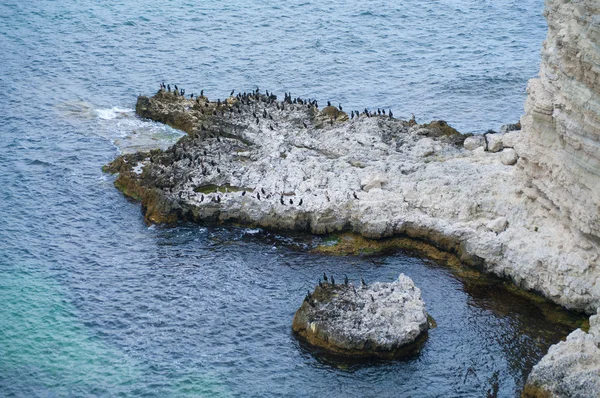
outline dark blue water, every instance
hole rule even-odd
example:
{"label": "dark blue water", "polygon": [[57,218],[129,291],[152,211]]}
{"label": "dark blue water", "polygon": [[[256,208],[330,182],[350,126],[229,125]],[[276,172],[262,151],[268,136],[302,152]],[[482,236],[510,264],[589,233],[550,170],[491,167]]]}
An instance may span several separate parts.
{"label": "dark blue water", "polygon": [[[183,86],[189,92],[203,90],[212,98],[224,97],[232,90],[266,89],[341,103],[348,109],[390,107],[398,117],[414,112],[421,121],[442,117],[463,132],[480,132],[519,119],[527,80],[538,72],[539,49],[545,33],[541,0],[511,1],[311,1],[272,2],[249,0],[240,5],[225,2],[88,0],[64,2],[4,0],[0,8],[0,396],[420,396],[480,396],[497,385],[501,396],[515,396],[532,364],[568,330],[548,321],[535,307],[494,294],[494,287],[471,289],[448,270],[401,254],[383,258],[333,258],[312,255],[293,246],[310,238],[286,238],[261,231],[183,226],[173,229],[145,227],[138,204],[128,202],[112,185],[113,177],[103,174],[100,168],[122,151],[168,145],[180,134],[166,127],[136,119],[131,111],[137,94],[154,92],[162,79]],[[404,271],[421,287],[429,310],[438,323],[420,357],[389,363],[346,364],[319,357],[300,346],[290,333],[291,320],[304,295],[324,270],[356,279],[391,280]]]}

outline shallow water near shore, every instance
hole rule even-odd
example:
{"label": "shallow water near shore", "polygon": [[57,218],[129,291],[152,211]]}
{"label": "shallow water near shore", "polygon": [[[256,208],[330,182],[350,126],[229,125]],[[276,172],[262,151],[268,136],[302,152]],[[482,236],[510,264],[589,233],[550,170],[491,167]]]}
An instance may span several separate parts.
{"label": "shallow water near shore", "polygon": [[[174,228],[146,227],[138,204],[126,200],[100,168],[120,153],[171,145],[182,133],[134,116],[135,96],[154,93],[162,79],[197,93],[201,88],[212,98],[223,98],[233,89],[250,90],[256,87],[343,104],[345,109],[390,107],[398,117],[415,113],[419,122],[441,117],[463,132],[481,132],[518,119],[522,111],[526,82],[538,72],[540,46],[545,34],[541,1],[406,1],[394,6],[384,2],[292,2],[283,4],[252,0],[241,5],[184,2],[113,2],[99,1],[26,3],[9,0],[0,3],[0,83],[0,188],[0,396],[319,396],[481,396],[497,389],[500,397],[517,395],[530,368],[556,342],[573,330],[571,314],[546,317],[537,303],[512,294],[497,281],[473,282],[440,265],[403,253],[369,257],[335,257],[308,253],[320,238],[277,234],[256,229],[207,227],[185,224]],[[403,272],[415,280],[437,325],[419,357],[390,362],[349,362],[318,355],[302,346],[291,334],[291,320],[308,289],[312,289],[324,271],[355,280],[390,281]]]}

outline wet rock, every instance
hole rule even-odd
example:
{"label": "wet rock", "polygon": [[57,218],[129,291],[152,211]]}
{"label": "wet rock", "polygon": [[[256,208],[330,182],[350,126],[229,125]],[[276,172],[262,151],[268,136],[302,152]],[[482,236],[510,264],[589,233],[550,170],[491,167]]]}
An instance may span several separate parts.
{"label": "wet rock", "polygon": [[529,376],[522,397],[527,398],[568,397],[579,397],[583,398],[600,396],[600,316],[596,315],[590,317],[590,329],[588,333],[578,329],[570,334],[565,341],[552,346],[547,353],[538,364],[534,366]]}
{"label": "wet rock", "polygon": [[331,280],[320,284],[305,300],[294,316],[292,328],[294,333],[311,345],[335,354],[348,356],[392,358],[417,352],[425,339],[428,328],[427,315],[420,291],[409,277],[401,274],[397,280],[391,283],[376,282],[356,287],[352,284],[330,284]]}

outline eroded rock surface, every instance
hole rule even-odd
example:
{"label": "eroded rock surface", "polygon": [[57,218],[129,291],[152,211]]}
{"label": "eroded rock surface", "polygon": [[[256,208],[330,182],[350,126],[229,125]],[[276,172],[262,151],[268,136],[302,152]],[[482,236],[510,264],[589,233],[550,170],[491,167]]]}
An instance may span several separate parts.
{"label": "eroded rock surface", "polygon": [[[351,231],[370,238],[381,238],[399,234],[426,241],[457,255],[464,262],[513,280],[523,288],[535,290],[566,307],[593,312],[600,303],[600,274],[597,269],[598,243],[567,224],[556,205],[530,182],[529,176],[519,168],[520,158],[511,153],[485,151],[482,146],[470,151],[461,147],[465,137],[443,122],[422,125],[385,116],[347,118],[348,114],[329,108],[319,110],[310,105],[274,102],[262,94],[243,101],[232,97],[222,102],[184,99],[167,92],[161,92],[151,98],[139,97],[137,110],[140,115],[181,128],[189,133],[169,150],[121,156],[107,168],[120,174],[115,184],[127,194],[140,200],[148,222],[170,222],[182,218],[199,222],[232,223],[315,233]],[[494,137],[512,144],[527,132],[511,132]]]}
{"label": "eroded rock surface", "polygon": [[563,397],[581,398],[596,397],[600,396],[600,315],[595,315],[590,318],[590,329],[588,333],[578,329],[570,334],[565,341],[552,346],[547,354],[533,369],[529,377],[523,394],[524,398]]}
{"label": "eroded rock surface", "polygon": [[420,291],[409,277],[401,274],[397,280],[391,283],[377,282],[357,287],[351,284],[333,285],[329,282],[320,283],[305,299],[302,305],[295,314],[293,322],[293,331],[310,344],[336,354],[349,356],[390,358],[416,352],[425,339],[428,326],[427,315]]}

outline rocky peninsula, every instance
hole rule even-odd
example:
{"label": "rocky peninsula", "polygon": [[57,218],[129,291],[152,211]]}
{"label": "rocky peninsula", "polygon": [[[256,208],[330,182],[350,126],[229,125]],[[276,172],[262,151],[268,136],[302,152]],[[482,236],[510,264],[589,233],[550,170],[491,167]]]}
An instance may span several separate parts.
{"label": "rocky peninsula", "polygon": [[[600,5],[593,0],[563,1],[547,0],[545,14],[550,28],[543,48],[540,77],[531,81],[520,130],[467,138],[442,121],[422,125],[413,120],[401,120],[381,112],[346,112],[335,106],[320,108],[313,101],[285,96],[283,102],[271,93],[256,91],[211,102],[204,95],[191,99],[162,88],[154,97],[139,96],[136,109],[140,116],[171,125],[189,134],[168,150],[120,156],[105,169],[119,174],[114,184],[127,195],[140,201],[148,223],[167,223],[182,219],[200,222],[232,223],[323,234],[347,230],[374,239],[399,235],[427,242],[458,257],[462,262],[510,279],[520,288],[537,292],[568,308],[594,314],[600,306],[600,114],[600,31],[598,20]],[[576,371],[558,359],[566,349],[554,350],[553,362],[567,366],[563,372]],[[591,374],[600,378],[597,367]]]}
{"label": "rocky peninsula", "polygon": [[294,316],[292,327],[293,331],[312,346],[319,347],[330,353],[353,357],[366,357],[395,358],[417,352],[426,338],[428,319],[421,293],[410,278],[402,273],[396,281],[389,283],[376,282],[367,285],[363,280],[358,288],[351,283],[345,282],[336,284],[332,278],[319,283],[313,292],[309,292],[301,306]]}

